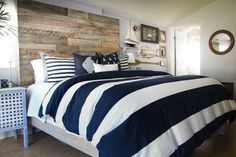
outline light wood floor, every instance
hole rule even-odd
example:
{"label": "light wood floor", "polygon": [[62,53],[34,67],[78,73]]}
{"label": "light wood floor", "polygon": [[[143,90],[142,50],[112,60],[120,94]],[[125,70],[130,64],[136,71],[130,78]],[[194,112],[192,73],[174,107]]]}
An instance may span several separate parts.
{"label": "light wood floor", "polygon": [[[28,150],[23,150],[22,137],[19,137],[16,141],[14,138],[10,138],[2,140],[0,140],[0,157],[88,157],[88,156],[73,148],[67,145],[62,143],[55,139],[43,133],[37,133],[30,137],[30,146]],[[234,122],[228,130],[226,136],[220,136],[215,134],[209,139],[205,142],[194,152],[192,157],[236,157],[236,122]]]}

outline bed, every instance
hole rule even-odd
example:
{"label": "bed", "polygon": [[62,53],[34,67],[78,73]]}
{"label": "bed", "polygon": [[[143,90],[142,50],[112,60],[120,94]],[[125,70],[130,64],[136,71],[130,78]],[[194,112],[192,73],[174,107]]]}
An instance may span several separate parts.
{"label": "bed", "polygon": [[[112,57],[117,64],[117,55],[112,53],[120,50],[120,40],[119,20],[112,18],[79,11],[33,1],[25,3],[18,1],[18,23],[19,41],[20,79],[21,85],[30,85],[26,91],[29,99],[28,116],[33,126],[78,149],[93,157],[124,157],[128,156],[143,157],[187,156],[228,119],[232,120],[235,116],[236,105],[219,82],[213,79],[202,76],[185,76],[175,77],[163,72],[143,71],[132,71],[128,70],[127,56],[119,60],[119,64],[123,66],[121,71],[91,73],[91,57],[80,56],[78,60],[84,62],[76,68],[62,68],[59,75],[54,76],[54,72],[50,71],[51,64],[43,68],[41,64],[39,52],[45,52],[49,55],[54,55],[58,57],[71,57],[73,52],[86,55],[100,52],[107,55],[97,64],[106,64]],[[47,83],[41,80],[45,79],[44,72],[47,73]],[[65,64],[72,66],[71,58]],[[69,77],[59,82],[61,76]],[[101,65],[96,65],[97,69],[101,69]],[[80,69],[78,73],[74,75],[76,69]],[[34,70],[29,62],[33,63]],[[85,71],[92,74],[84,74]],[[70,73],[66,70],[70,69]]]}
{"label": "bed", "polygon": [[110,157],[126,157],[130,156],[137,157],[172,156],[178,157],[189,156],[193,151],[197,147],[222,125],[227,120],[234,120],[236,113],[236,104],[227,93],[221,83],[214,79],[208,77],[191,75],[185,76],[172,76],[165,72],[143,71],[114,71],[110,72],[102,72],[76,76],[57,83],[49,83],[35,84],[29,87],[27,92],[30,97],[29,103],[28,116],[31,117],[31,125],[76,148],[91,156]]}

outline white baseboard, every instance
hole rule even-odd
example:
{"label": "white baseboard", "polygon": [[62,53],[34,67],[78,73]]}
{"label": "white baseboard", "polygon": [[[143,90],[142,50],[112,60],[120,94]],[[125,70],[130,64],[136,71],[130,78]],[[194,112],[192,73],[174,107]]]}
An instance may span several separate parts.
{"label": "white baseboard", "polygon": [[10,137],[14,137],[15,134],[14,131],[10,131],[8,132],[0,133],[0,139],[2,139]]}
{"label": "white baseboard", "polygon": [[[11,137],[14,137],[15,135],[15,131],[10,131],[6,132],[0,133],[0,140]],[[21,129],[19,130],[17,130],[17,134],[19,135],[23,135],[23,130]],[[32,134],[32,128],[28,128],[28,135]],[[38,132],[38,130],[35,131]]]}

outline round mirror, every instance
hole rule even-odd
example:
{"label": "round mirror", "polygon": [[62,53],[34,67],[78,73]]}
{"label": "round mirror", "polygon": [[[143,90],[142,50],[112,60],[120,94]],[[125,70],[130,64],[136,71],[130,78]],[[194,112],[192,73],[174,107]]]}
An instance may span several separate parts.
{"label": "round mirror", "polygon": [[209,46],[212,52],[216,53],[214,54],[222,55],[227,53],[231,51],[234,45],[235,40],[233,34],[228,31],[224,30],[220,30],[218,31],[213,34],[212,35],[209,40]]}

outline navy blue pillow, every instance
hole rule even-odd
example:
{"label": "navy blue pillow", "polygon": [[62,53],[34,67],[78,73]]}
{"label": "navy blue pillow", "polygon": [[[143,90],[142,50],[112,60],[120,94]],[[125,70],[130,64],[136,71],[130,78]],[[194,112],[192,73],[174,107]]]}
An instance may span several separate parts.
{"label": "navy blue pillow", "polygon": [[95,63],[100,64],[104,64],[102,65],[109,64],[118,64],[119,62],[119,57],[117,53],[117,52],[111,54],[105,55],[98,53],[96,53],[93,59],[95,62]]}
{"label": "navy blue pillow", "polygon": [[74,53],[73,56],[75,64],[75,74],[78,75],[92,73],[94,72],[93,64],[95,59],[94,56],[81,55],[76,53]]}

